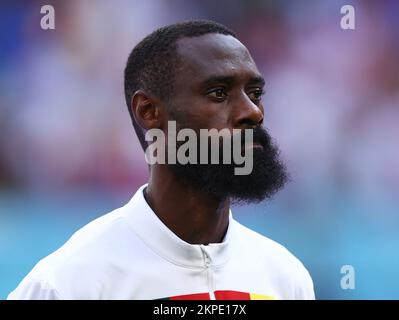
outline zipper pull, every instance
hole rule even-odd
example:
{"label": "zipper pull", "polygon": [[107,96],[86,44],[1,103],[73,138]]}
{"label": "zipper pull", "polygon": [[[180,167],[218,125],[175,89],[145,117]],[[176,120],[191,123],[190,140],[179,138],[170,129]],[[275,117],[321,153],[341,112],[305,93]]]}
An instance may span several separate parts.
{"label": "zipper pull", "polygon": [[205,256],[205,266],[208,268],[211,264],[211,262],[209,257],[206,253]]}
{"label": "zipper pull", "polygon": [[201,250],[204,256],[204,260],[205,266],[206,268],[210,267],[211,263],[211,259],[209,255],[205,249],[204,250],[203,246],[201,246]]}

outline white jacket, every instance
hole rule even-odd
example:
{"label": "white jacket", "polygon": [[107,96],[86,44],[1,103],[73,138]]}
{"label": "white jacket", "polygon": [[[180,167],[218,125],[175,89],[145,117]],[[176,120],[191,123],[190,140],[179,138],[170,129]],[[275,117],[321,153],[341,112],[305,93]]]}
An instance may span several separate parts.
{"label": "white jacket", "polygon": [[314,299],[313,283],[309,274],[301,262],[282,246],[271,240],[247,228],[234,220],[230,210],[229,225],[223,242],[206,245],[192,245],[180,239],[162,223],[146,202],[143,194],[144,184],[126,205],[107,214],[93,221],[75,233],[62,247],[39,262],[7,299],[158,299],[162,298],[179,299]]}

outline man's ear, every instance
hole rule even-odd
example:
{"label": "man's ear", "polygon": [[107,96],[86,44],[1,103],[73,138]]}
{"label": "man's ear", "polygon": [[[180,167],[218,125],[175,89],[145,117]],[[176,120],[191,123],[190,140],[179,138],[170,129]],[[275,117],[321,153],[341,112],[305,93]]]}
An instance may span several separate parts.
{"label": "man's ear", "polygon": [[142,90],[138,90],[132,96],[130,108],[135,120],[140,127],[146,130],[154,128],[159,128],[162,126],[163,108],[161,101],[157,98],[150,94]]}

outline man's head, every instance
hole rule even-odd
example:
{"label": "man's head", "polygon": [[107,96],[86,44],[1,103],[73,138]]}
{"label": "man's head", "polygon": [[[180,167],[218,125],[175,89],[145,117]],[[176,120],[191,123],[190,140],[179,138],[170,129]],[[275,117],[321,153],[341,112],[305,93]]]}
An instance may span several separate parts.
{"label": "man's head", "polygon": [[145,141],[143,128],[137,122],[132,111],[132,98],[137,90],[142,90],[157,97],[166,103],[170,100],[175,90],[175,82],[181,60],[177,46],[179,39],[197,37],[206,34],[221,34],[235,36],[233,32],[223,25],[209,21],[190,21],[171,25],[158,29],[146,37],[139,43],[134,48],[130,54],[127,62],[124,75],[125,97],[128,108],[133,124],[135,131],[144,150],[147,146],[147,142]]}
{"label": "man's head", "polygon": [[160,129],[167,133],[168,121],[175,120],[179,129],[190,128],[197,132],[201,129],[254,129],[254,143],[259,143],[261,147],[253,149],[254,167],[252,173],[246,176],[235,176],[232,170],[236,164],[227,165],[223,164],[169,164],[168,168],[180,179],[203,191],[218,197],[230,197],[239,201],[259,201],[270,196],[283,186],[286,180],[285,170],[278,158],[278,150],[272,143],[269,136],[262,126],[264,113],[261,97],[263,91],[264,81],[246,47],[239,41],[231,30],[217,23],[206,21],[192,21],[172,25],[159,29],[145,38],[135,47],[129,57],[125,71],[125,96],[134,127],[144,150],[148,146],[144,138],[146,129]]}

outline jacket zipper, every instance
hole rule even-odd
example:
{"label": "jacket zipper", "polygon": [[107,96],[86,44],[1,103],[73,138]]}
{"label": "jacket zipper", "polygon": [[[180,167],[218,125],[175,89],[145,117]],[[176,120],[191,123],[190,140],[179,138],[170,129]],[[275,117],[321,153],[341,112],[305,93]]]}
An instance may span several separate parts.
{"label": "jacket zipper", "polygon": [[208,292],[210,297],[210,300],[216,300],[214,293],[213,286],[212,270],[210,269],[212,268],[211,264],[211,260],[207,252],[202,248],[202,250],[204,257],[204,264],[206,269],[207,281]]}

